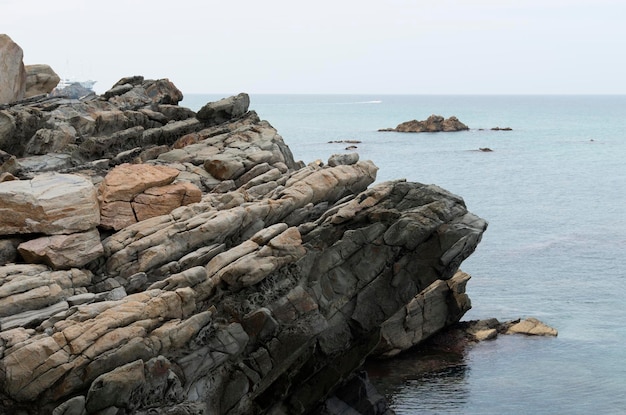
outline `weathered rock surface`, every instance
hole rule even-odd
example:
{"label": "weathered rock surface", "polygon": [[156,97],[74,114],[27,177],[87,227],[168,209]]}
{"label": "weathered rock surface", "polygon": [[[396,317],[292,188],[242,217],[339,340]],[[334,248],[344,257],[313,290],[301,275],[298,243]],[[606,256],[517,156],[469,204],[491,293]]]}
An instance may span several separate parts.
{"label": "weathered rock surface", "polygon": [[38,95],[51,93],[59,82],[60,78],[49,65],[41,64],[37,64],[35,65],[25,65],[26,77],[25,93],[24,98],[29,98]]}
{"label": "weathered rock surface", "polygon": [[465,287],[470,277],[466,272],[459,271],[448,281],[438,280],[417,295],[404,307],[382,325],[381,340],[374,354],[375,356],[389,357],[416,346],[443,328],[457,322],[471,307],[471,302],[465,291]]}
{"label": "weathered rock surface", "polygon": [[101,211],[101,226],[106,229],[119,230],[134,223],[153,217],[166,214],[178,207],[201,201],[202,191],[192,183],[186,182],[173,183],[180,171],[171,167],[140,164],[123,164],[110,171],[99,185],[98,194]]}
{"label": "weathered rock surface", "polygon": [[13,180],[0,183],[0,235],[5,235],[31,233],[42,233],[48,235],[67,234],[89,230],[99,225],[100,221],[99,207],[95,188],[90,180],[80,176],[71,174],[41,174],[30,180]]}
{"label": "weathered rock surface", "polygon": [[454,115],[446,119],[439,115],[432,115],[427,118],[429,119],[423,121],[413,120],[401,123],[395,128],[389,128],[378,130],[381,131],[410,132],[449,132],[469,130],[469,127],[462,123]]}
{"label": "weathered rock surface", "polygon": [[[328,162],[297,163],[275,128],[248,109],[249,99],[245,93],[207,106],[200,115],[176,105],[183,95],[169,82],[129,76],[103,95],[85,100],[41,99],[8,107],[6,113],[14,120],[12,136],[3,138],[14,181],[1,182],[0,241],[8,263],[0,267],[0,408],[7,413],[41,414],[84,413],[258,414],[353,413],[392,414],[358,373],[364,359],[373,353],[395,354],[459,319],[470,306],[464,290],[468,275],[457,272],[461,263],[474,251],[488,225],[468,211],[462,199],[438,187],[400,180],[374,184],[378,167],[354,153],[332,156]],[[47,169],[62,170],[64,174],[42,174]],[[55,168],[52,158],[65,162]],[[18,144],[26,136],[29,145]]]}
{"label": "weathered rock surface", "polygon": [[99,257],[105,252],[101,242],[99,232],[95,228],[88,231],[64,235],[46,236],[30,240],[19,245],[17,249],[24,260],[29,263],[44,263],[55,269],[66,269],[83,266]]}
{"label": "weathered rock surface", "polygon": [[9,103],[23,99],[26,89],[26,71],[23,62],[23,51],[19,45],[14,42],[7,34],[0,34],[0,104],[4,104]]}
{"label": "weathered rock surface", "polygon": [[535,318],[531,317],[520,321],[514,321],[507,325],[508,327],[506,331],[507,334],[522,334],[540,336],[547,336],[552,337],[558,335],[558,331]]}
{"label": "weathered rock surface", "polygon": [[248,94],[242,93],[236,96],[225,98],[219,101],[211,103],[208,103],[198,111],[197,118],[208,125],[217,125],[244,115],[248,110],[250,101]]}

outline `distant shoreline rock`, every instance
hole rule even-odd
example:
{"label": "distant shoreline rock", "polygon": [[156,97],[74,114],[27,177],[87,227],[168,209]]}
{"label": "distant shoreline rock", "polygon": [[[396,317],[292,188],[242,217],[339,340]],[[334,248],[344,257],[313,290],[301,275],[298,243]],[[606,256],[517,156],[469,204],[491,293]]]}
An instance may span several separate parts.
{"label": "distant shoreline rock", "polygon": [[407,121],[400,124],[395,128],[388,128],[380,129],[377,131],[386,132],[410,132],[414,133],[427,132],[452,132],[469,130],[469,127],[458,120],[457,116],[452,116],[446,119],[442,116],[438,115],[430,115],[427,120],[420,121],[416,120]]}

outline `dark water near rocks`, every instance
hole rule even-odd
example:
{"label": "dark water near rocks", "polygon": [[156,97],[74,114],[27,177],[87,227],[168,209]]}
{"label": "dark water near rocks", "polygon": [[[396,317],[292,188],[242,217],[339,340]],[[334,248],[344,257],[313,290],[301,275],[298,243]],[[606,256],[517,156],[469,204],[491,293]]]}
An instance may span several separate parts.
{"label": "dark water near rocks", "polygon": [[[378,181],[401,178],[438,185],[463,197],[470,211],[488,220],[490,226],[476,252],[461,267],[473,277],[467,288],[474,306],[464,320],[494,317],[503,320],[533,316],[560,330],[558,338],[533,338],[506,336],[476,346],[461,356],[404,356],[377,366],[370,376],[398,414],[626,414],[626,305],[623,292],[626,274],[626,96],[397,96],[369,95],[251,95],[251,107],[276,128],[293,151],[295,158],[308,162],[342,152],[348,144],[328,142],[339,140],[359,140],[357,151],[362,159],[372,159],[379,168]],[[412,119],[424,120],[430,115],[456,116],[471,128],[468,132],[426,134],[407,134],[376,131]],[[228,96],[224,95],[188,95],[182,104],[196,110],[204,103]],[[510,127],[513,131],[490,131],[495,127]],[[487,146],[492,152],[476,151]]]}

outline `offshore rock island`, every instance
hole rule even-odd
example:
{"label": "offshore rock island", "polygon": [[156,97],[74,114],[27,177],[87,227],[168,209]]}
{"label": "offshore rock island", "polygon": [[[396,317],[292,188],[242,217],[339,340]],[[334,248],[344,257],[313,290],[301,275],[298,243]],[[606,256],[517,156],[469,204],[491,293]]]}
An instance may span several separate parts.
{"label": "offshore rock island", "polygon": [[394,128],[390,128],[378,129],[382,132],[406,132],[410,133],[435,132],[452,132],[469,130],[468,126],[459,121],[457,117],[453,116],[446,118],[442,116],[433,114],[426,119],[421,121],[415,120],[407,121],[400,124]]}
{"label": "offshore rock island", "polygon": [[[197,112],[178,105],[184,95],[167,79],[150,80],[135,76],[122,79],[104,94],[75,99],[44,94],[24,100],[19,93],[0,110],[0,410],[8,414],[340,414],[351,408],[360,413],[391,414],[381,396],[362,394],[371,389],[360,369],[369,355],[391,356],[416,345],[459,320],[471,306],[464,287],[470,277],[458,268],[476,248],[488,223],[468,211],[462,199],[436,186],[400,180],[374,184],[378,167],[354,153],[331,156],[327,163],[297,161],[277,131],[249,108],[249,96],[244,93],[207,104]],[[360,399],[349,396],[350,384]]]}

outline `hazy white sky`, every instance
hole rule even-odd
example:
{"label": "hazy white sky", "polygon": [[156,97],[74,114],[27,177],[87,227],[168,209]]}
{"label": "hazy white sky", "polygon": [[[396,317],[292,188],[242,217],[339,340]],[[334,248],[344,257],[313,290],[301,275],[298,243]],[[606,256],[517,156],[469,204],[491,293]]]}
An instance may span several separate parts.
{"label": "hazy white sky", "polygon": [[185,93],[304,93],[511,94],[523,93],[568,94],[575,93],[626,94],[626,0],[322,0],[303,2],[288,0],[124,0],[0,0],[0,33],[6,33],[23,48],[25,64],[47,63],[62,77],[77,77],[97,80],[96,91],[103,92],[124,76],[142,75],[148,78],[168,78]]}

